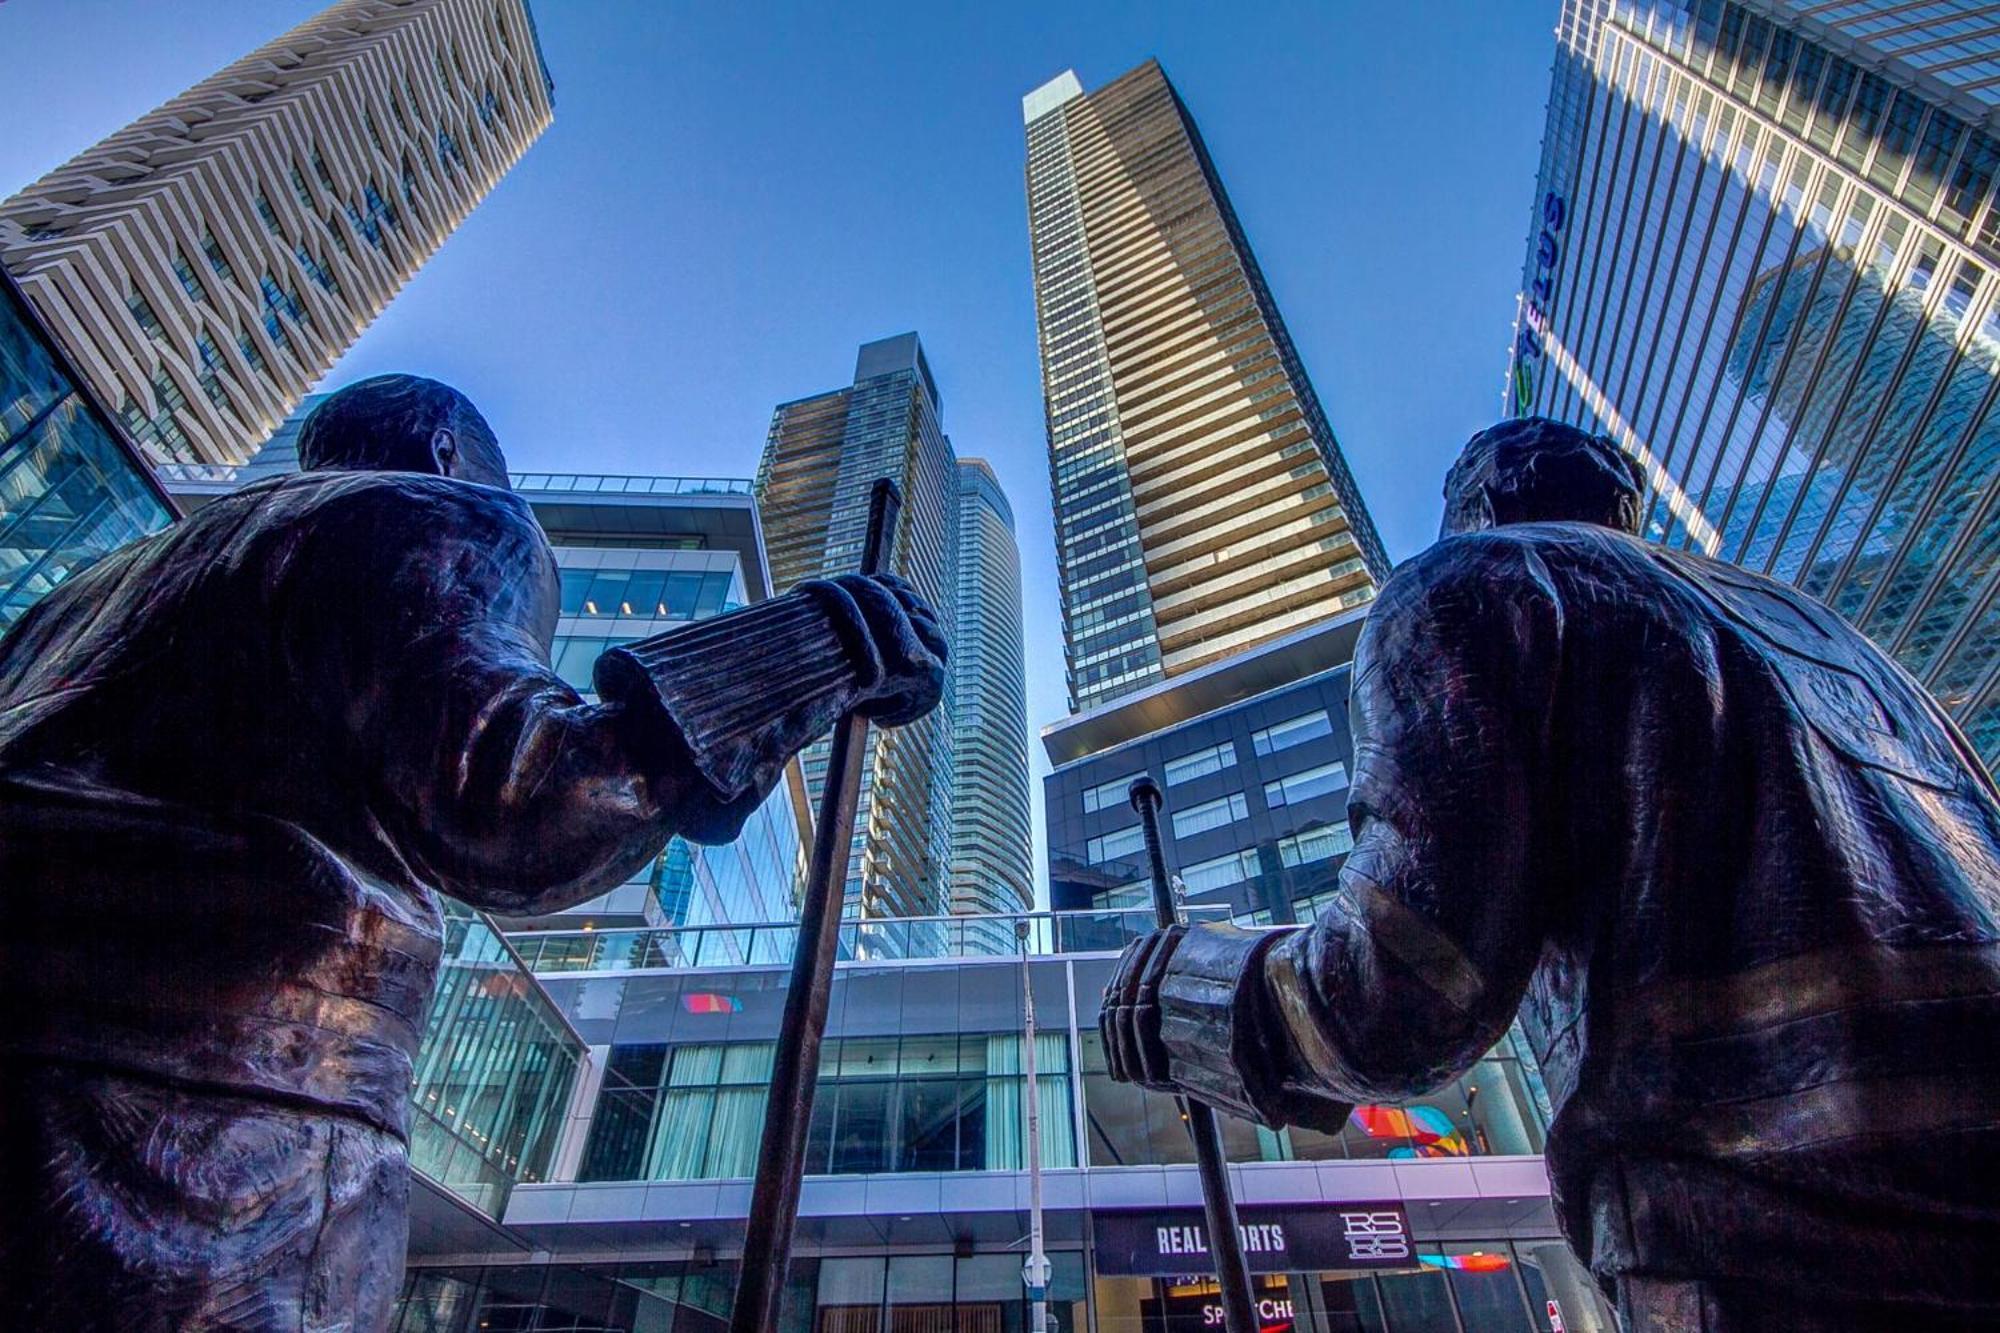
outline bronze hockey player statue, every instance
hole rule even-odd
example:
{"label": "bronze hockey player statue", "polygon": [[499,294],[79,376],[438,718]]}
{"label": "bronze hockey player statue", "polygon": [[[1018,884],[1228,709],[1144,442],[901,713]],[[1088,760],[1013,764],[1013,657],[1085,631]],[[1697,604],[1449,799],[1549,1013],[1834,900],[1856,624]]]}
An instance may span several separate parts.
{"label": "bronze hockey player statue", "polygon": [[1259,934],[1211,924],[1156,933],[1131,945],[1107,993],[1102,1028],[1114,1075],[1265,1121],[1338,1129],[1345,1102],[1394,1100],[1426,1091],[1470,1066],[1520,1014],[1556,1107],[1547,1154],[1563,1231],[1632,1327],[1653,1330],[1947,1329],[2000,1320],[2000,809],[1991,780],[1939,707],[1901,670],[1821,604],[1764,576],[1638,540],[1641,473],[1609,440],[1531,418],[1474,437],[1447,482],[1447,537],[1397,570],[1372,610],[1353,665],[1353,847],[1334,903],[1315,926]]}
{"label": "bronze hockey player statue", "polygon": [[789,757],[853,708],[891,726],[923,715],[938,701],[946,649],[932,613],[901,580],[849,575],[609,652],[595,666],[600,703],[586,703],[549,669],[559,598],[553,553],[525,502],[512,495],[493,433],[467,399],[433,381],[386,375],[335,393],[304,425],[301,474],[246,487],[64,583],[0,641],[0,1329],[372,1331],[384,1327],[402,1275],[409,1170],[405,1139],[411,1072],[440,956],[439,893],[510,914],[549,912],[623,882],[677,833],[701,841],[729,840],[774,785]]}

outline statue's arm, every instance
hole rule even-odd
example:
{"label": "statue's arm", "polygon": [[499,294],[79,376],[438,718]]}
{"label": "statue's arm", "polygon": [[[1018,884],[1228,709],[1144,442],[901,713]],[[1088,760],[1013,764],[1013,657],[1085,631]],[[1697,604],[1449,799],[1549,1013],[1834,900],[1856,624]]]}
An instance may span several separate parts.
{"label": "statue's arm", "polygon": [[[1349,1102],[1385,1100],[1426,1091],[1472,1064],[1506,1030],[1540,954],[1548,887],[1536,882],[1535,828],[1551,814],[1539,805],[1561,656],[1562,608],[1531,550],[1514,542],[1458,541],[1400,570],[1369,617],[1350,695],[1356,759],[1348,811],[1356,836],[1334,902],[1312,927],[1258,933],[1212,924],[1193,927],[1156,960],[1127,959],[1109,991],[1144,1004],[1143,989],[1157,992],[1157,1047],[1172,1086],[1254,1119],[1337,1127]],[[1107,1019],[1107,1046],[1148,1059],[1143,1038],[1113,1033],[1123,1014]],[[1125,976],[1135,965],[1153,974],[1142,984]]]}
{"label": "statue's arm", "polygon": [[[733,838],[795,753],[849,709],[929,711],[942,678],[942,641],[930,657],[912,624],[931,622],[883,586],[856,589],[867,605],[843,623],[841,597],[812,588],[607,654],[634,662],[634,669],[598,672],[605,699],[588,703],[551,670],[547,653],[558,597],[552,556],[524,507],[498,506],[465,522],[470,529],[411,555],[394,586],[403,591],[375,613],[388,632],[360,632],[365,649],[341,692],[355,739],[376,779],[372,806],[398,849],[429,882],[474,906],[522,915],[551,911],[615,886],[643,866],[675,832],[703,842]],[[423,608],[414,620],[397,605],[411,600]]]}

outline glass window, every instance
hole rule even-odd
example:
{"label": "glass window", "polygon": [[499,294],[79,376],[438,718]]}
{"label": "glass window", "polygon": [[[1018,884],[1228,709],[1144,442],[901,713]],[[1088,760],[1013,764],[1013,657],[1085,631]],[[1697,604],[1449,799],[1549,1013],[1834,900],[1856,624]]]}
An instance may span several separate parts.
{"label": "glass window", "polygon": [[212,232],[205,231],[202,238],[201,247],[212,268],[217,275],[227,280],[234,280],[235,275],[231,266]]}
{"label": "glass window", "polygon": [[1244,882],[1259,873],[1260,867],[1257,852],[1252,848],[1182,867],[1180,875],[1189,895],[1209,892]]}
{"label": "glass window", "polygon": [[1333,730],[1327,711],[1321,709],[1283,721],[1253,733],[1253,746],[1257,755],[1262,756],[1332,734]]}
{"label": "glass window", "polygon": [[1144,847],[1144,836],[1141,827],[1137,824],[1087,840],[1086,858],[1095,865],[1132,856],[1142,851]]}
{"label": "glass window", "polygon": [[1293,914],[1296,921],[1302,924],[1312,924],[1340,894],[1337,888],[1294,899]]}
{"label": "glass window", "polygon": [[582,1052],[538,985],[496,985],[496,963],[507,959],[501,943],[484,922],[465,909],[447,905],[446,955],[414,1072],[411,1159],[420,1169],[495,1215],[504,1209],[506,1192],[515,1180],[541,1181],[552,1157]]}
{"label": "glass window", "polygon": [[0,292],[0,471],[6,472],[6,497],[0,503],[14,521],[0,529],[0,629],[57,585],[129,540],[166,526],[171,517],[143,482],[142,464],[119,443],[112,426],[78,396],[55,355],[10,293]]}
{"label": "glass window", "polygon": [[696,605],[701,593],[701,574],[673,571],[666,576],[663,598],[669,618],[684,620],[694,618]]}
{"label": "glass window", "polygon": [[1377,1280],[1384,1325],[1390,1329],[1448,1329],[1456,1326],[1445,1274],[1435,1270],[1381,1275]]}
{"label": "glass window", "polygon": [[208,302],[210,298],[194,267],[182,251],[176,249],[172,263],[174,271],[189,298],[198,302]]}
{"label": "glass window", "polygon": [[1105,809],[1118,809],[1128,805],[1130,785],[1136,780],[1137,774],[1128,774],[1085,790],[1082,795],[1083,810],[1088,814]]}
{"label": "glass window", "polygon": [[1504,1242],[1484,1243],[1445,1243],[1443,1255],[1420,1253],[1419,1260],[1428,1267],[1439,1267],[1446,1273],[1466,1328],[1488,1333],[1529,1333],[1532,1328],[1512,1262],[1509,1248]]}
{"label": "glass window", "polygon": [[1247,817],[1247,801],[1243,793],[1231,793],[1223,797],[1175,812],[1173,816],[1174,836],[1181,838],[1222,827]]}
{"label": "glass window", "polygon": [[[1026,1165],[1024,1080],[1019,1037],[1010,1033],[950,1034],[827,1041],[808,1139],[807,1170],[813,1174],[1018,1169]],[[756,1042],[719,1045],[614,1047],[580,1180],[745,1178],[753,1174],[775,1044]],[[1067,1037],[1055,1031],[1036,1040],[1037,1084],[1045,1166],[1074,1166]],[[669,1123],[693,1116],[693,1126]]]}
{"label": "glass window", "polygon": [[583,608],[587,592],[594,577],[594,570],[562,569],[559,573],[561,592],[560,613],[567,616],[584,615]]}
{"label": "glass window", "polygon": [[615,614],[646,618],[658,618],[667,615],[664,602],[665,572],[656,570],[634,570],[629,573],[626,584],[618,600]]}
{"label": "glass window", "polygon": [[583,605],[583,614],[587,616],[606,617],[617,615],[628,580],[629,572],[624,570],[601,570],[596,572],[586,592]]}
{"label": "glass window", "polygon": [[[958,1145],[961,1117],[969,1094],[976,1092],[979,1105],[983,1110],[983,1086],[972,1084],[962,1087],[956,1076],[956,1034],[941,1037],[906,1039],[904,1076],[899,1085],[898,1135],[895,1169],[901,1171],[949,1171],[958,1169]],[[908,1050],[909,1042],[927,1043],[931,1050]]]}
{"label": "glass window", "polygon": [[1282,864],[1288,868],[1326,860],[1352,850],[1353,840],[1348,822],[1342,822],[1321,826],[1281,839],[1278,845]]}
{"label": "glass window", "polygon": [[721,613],[726,609],[731,577],[727,574],[710,573],[703,576],[701,589],[696,601],[693,614],[697,620]]}
{"label": "glass window", "polygon": [[878,1256],[855,1258],[826,1258],[819,1261],[818,1286],[815,1301],[823,1327],[849,1331],[879,1328],[879,1310],[884,1294],[884,1260]]}
{"label": "glass window", "polygon": [[893,1320],[896,1329],[939,1327],[950,1320],[954,1296],[954,1258],[950,1255],[897,1255],[888,1259],[887,1300],[893,1306],[930,1306],[937,1324],[925,1318],[909,1319],[898,1317]]}
{"label": "glass window", "polygon": [[658,1044],[615,1046],[608,1058],[603,1088],[593,1114],[590,1137],[578,1174],[579,1181],[643,1179],[648,1131],[655,1114],[667,1048]]}
{"label": "glass window", "polygon": [[1237,760],[1232,741],[1224,743],[1167,761],[1164,772],[1167,784],[1171,786],[1234,766]]}
{"label": "glass window", "polygon": [[267,371],[267,364],[260,351],[247,333],[239,332],[237,338],[239,350],[252,370],[261,373]]}
{"label": "glass window", "polygon": [[126,300],[128,307],[134,317],[135,321],[146,335],[154,341],[164,342],[164,330],[154,310],[144,296],[136,292],[128,293]]}
{"label": "glass window", "polygon": [[1333,763],[1285,776],[1264,785],[1266,804],[1273,809],[1281,807],[1340,790],[1347,785],[1344,764]]}
{"label": "glass window", "polygon": [[609,645],[609,640],[591,637],[586,638],[559,636],[552,648],[551,659],[553,669],[559,677],[580,691],[590,691],[595,660]]}

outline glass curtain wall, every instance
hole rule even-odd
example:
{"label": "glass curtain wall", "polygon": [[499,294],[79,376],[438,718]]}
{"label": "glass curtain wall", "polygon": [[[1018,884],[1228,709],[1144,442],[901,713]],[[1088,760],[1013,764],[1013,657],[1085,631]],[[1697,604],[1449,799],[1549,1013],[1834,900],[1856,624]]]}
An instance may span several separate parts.
{"label": "glass curtain wall", "polygon": [[[968,1033],[826,1040],[806,1155],[809,1174],[1018,1170],[1026,1169],[1025,1079],[1021,1037],[1012,1033]],[[584,1181],[675,1180],[749,1177],[753,1173],[775,1046],[770,1041],[722,1044],[633,1044],[614,1047],[578,1178]],[[1036,1037],[1037,1091],[1045,1168],[1076,1166],[1067,1035],[1058,1031]]]}
{"label": "glass curtain wall", "polygon": [[44,336],[26,302],[9,279],[0,278],[0,631],[68,577],[131,540],[165,528],[175,517],[150,481],[143,464],[120,441],[110,423],[94,411],[79,389],[59,350]]}
{"label": "glass curtain wall", "polygon": [[414,1167],[494,1218],[501,1215],[513,1184],[545,1179],[585,1048],[517,957],[480,915],[447,899],[444,959],[416,1066],[412,1090],[411,1159]]}
{"label": "glass curtain wall", "polygon": [[550,657],[558,675],[575,688],[589,692],[594,660],[611,647],[667,630],[680,623],[707,618],[738,607],[745,598],[739,573],[712,568],[717,560],[713,552],[689,551],[577,549],[558,547],[561,587],[560,618]]}
{"label": "glass curtain wall", "polygon": [[1652,492],[1647,534],[1775,575],[1825,599],[1900,660],[1960,722],[1989,765],[2000,753],[2000,304],[2000,204],[1993,196],[2000,146],[1990,121],[1912,81],[1908,65],[1949,47],[1965,21],[1943,5],[1899,5],[1895,21],[1853,23],[1850,40],[1824,41],[1820,22],[1851,22],[1821,5],[1804,24],[1785,8],[1698,0],[1568,0],[1564,7],[1508,389],[1510,408],[1592,424],[1611,433],[1646,464]]}

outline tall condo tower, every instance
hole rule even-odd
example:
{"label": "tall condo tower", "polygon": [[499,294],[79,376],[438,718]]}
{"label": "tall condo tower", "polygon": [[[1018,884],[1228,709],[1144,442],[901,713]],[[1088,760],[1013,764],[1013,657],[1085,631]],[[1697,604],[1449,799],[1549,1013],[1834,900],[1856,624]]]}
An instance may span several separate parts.
{"label": "tall condo tower", "polygon": [[1648,535],[1778,576],[1830,602],[1919,677],[1961,723],[1989,765],[2000,759],[2000,214],[1991,198],[2000,155],[2000,22],[1972,0],[1913,5],[1881,0],[1811,4],[1761,0],[1565,0],[1505,397],[1508,411],[1554,416],[1608,431],[1643,462],[1650,480]]}
{"label": "tall condo tower", "polygon": [[342,0],[75,157],[0,205],[0,256],[96,392],[156,461],[238,463],[286,419],[314,384],[552,121],[552,85],[525,0]]}
{"label": "tall condo tower", "polygon": [[951,667],[955,685],[954,730],[953,836],[949,878],[950,910],[956,913],[1015,913],[1032,908],[1031,839],[1020,562],[1012,509],[989,463],[968,457],[957,462],[954,616],[957,629]]}
{"label": "tall condo tower", "polygon": [[[781,405],[774,412],[756,483],[775,593],[782,593],[802,580],[853,572],[863,551],[871,484],[884,476],[898,483],[905,502],[891,569],[915,585],[949,623],[954,591],[952,553],[958,485],[952,450],[941,424],[941,401],[917,335],[911,333],[862,345],[850,386]],[[949,680],[945,705],[908,727],[870,732],[844,899],[847,915],[908,916],[939,914],[948,909],[947,876],[952,844],[952,728],[955,680]],[[822,741],[803,755],[808,789],[816,802],[825,780],[828,747]]]}
{"label": "tall condo tower", "polygon": [[1024,98],[1029,209],[1071,710],[1086,710],[1366,603],[1389,570],[1387,558],[1193,120],[1157,62],[1149,61],[1091,94],[1067,71]]}

